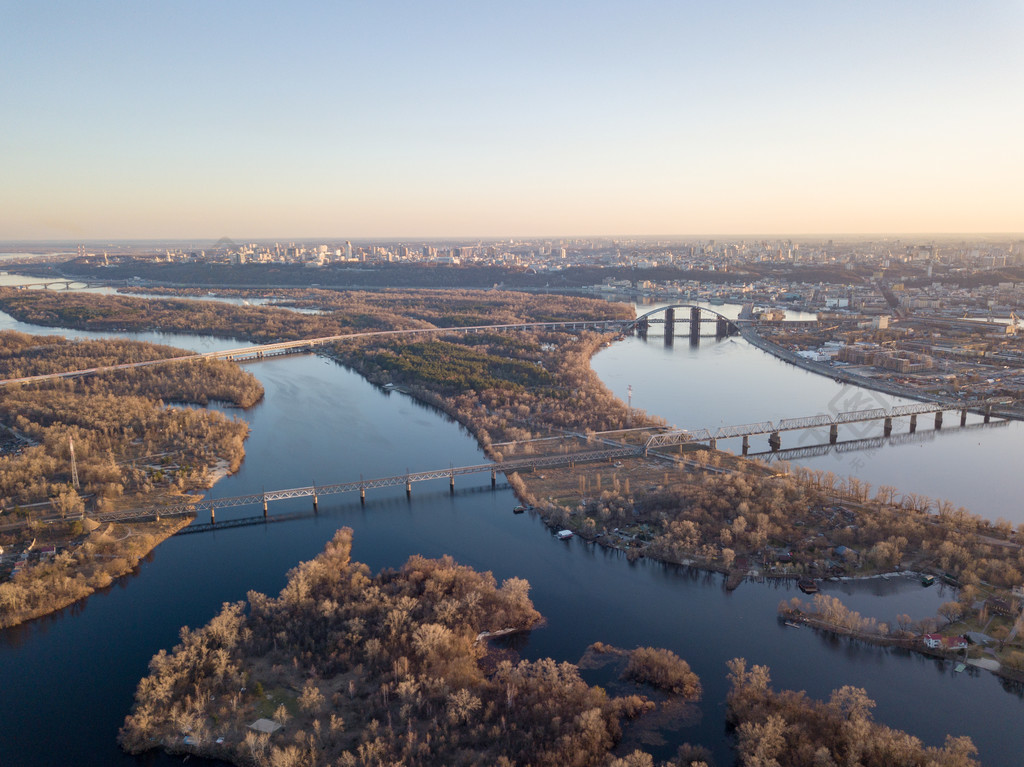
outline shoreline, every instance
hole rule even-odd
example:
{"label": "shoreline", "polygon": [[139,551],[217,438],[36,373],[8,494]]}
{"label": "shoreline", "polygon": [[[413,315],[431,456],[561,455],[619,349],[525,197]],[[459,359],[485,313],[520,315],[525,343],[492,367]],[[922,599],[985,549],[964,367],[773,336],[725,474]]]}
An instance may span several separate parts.
{"label": "shoreline", "polygon": [[[740,327],[740,336],[753,346],[778,359],[814,374],[830,378],[836,381],[866,389],[921,402],[963,407],[962,409],[979,414],[984,414],[978,403],[969,403],[961,402],[954,398],[928,394],[891,383],[853,374],[842,368],[824,367],[819,363],[803,358],[772,341],[763,337],[751,328]],[[993,409],[989,415],[1008,420],[1024,421],[1024,414],[1012,411]]]}
{"label": "shoreline", "polygon": [[[690,567],[719,574],[734,588],[747,579],[763,582],[776,579],[798,580],[802,575],[796,573],[770,573],[758,567],[741,571],[723,567],[721,563],[703,559],[695,554],[682,561],[652,553],[648,545],[632,547],[613,537],[606,531],[593,531],[570,525],[574,533],[588,542],[625,554],[630,561],[645,557],[663,564]],[[491,457],[492,445],[479,438],[480,425],[464,420],[449,404],[446,397],[421,386],[407,384],[391,388],[438,409],[461,424],[477,441],[478,445]],[[531,488],[530,474],[515,472],[507,478],[518,501],[534,508],[548,529],[556,530],[565,525],[547,512],[541,498],[535,492],[538,488]],[[861,635],[846,631],[841,627],[833,627],[823,624],[816,627],[853,639],[858,639],[882,646],[898,646],[928,656],[935,656],[914,639]],[[861,582],[915,573],[913,569],[907,570],[878,572],[862,575],[845,575],[823,580]],[[1001,678],[1018,682],[1022,676],[992,659],[991,663],[971,664],[990,671]],[[364,371],[329,354],[329,358],[360,375],[372,383],[382,386]],[[771,348],[774,344],[758,338],[757,347],[776,356]],[[588,364],[600,346],[591,346]],[[550,469],[545,471],[549,479],[561,470]],[[810,372],[823,373],[808,366],[800,365]],[[588,365],[588,369],[592,375],[594,370]],[[858,386],[862,382],[850,381]]]}
{"label": "shoreline", "polygon": [[[129,553],[127,557],[123,556],[108,557],[104,561],[113,563],[119,560],[125,562],[124,566],[111,569],[100,569],[92,574],[92,578],[106,579],[106,583],[98,582],[86,583],[81,593],[59,597],[55,603],[45,606],[5,615],[0,622],[0,629],[12,628],[57,612],[112,586],[118,579],[135,571],[143,564],[143,560],[147,557],[162,543],[192,522],[193,517],[166,518],[155,522],[136,522],[131,524],[146,526],[157,526],[158,530],[132,534],[117,540],[122,541],[138,535],[153,536],[155,539],[149,547],[142,551]],[[42,566],[41,562],[36,567]]]}

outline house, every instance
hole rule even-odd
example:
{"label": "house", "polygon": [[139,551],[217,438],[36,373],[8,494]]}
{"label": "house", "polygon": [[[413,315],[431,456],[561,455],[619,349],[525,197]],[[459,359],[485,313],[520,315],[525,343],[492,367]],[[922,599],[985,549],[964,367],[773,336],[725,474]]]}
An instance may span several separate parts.
{"label": "house", "polygon": [[953,637],[945,637],[944,639],[945,649],[953,651],[963,650],[967,649],[969,643],[967,638],[963,636],[957,636]]}
{"label": "house", "polygon": [[969,643],[967,638],[964,636],[947,637],[940,634],[927,634],[922,637],[923,642],[925,646],[931,649],[937,649],[949,651],[957,651],[966,649]]}
{"label": "house", "polygon": [[283,727],[282,725],[276,721],[264,718],[259,718],[248,726],[250,729],[260,733],[272,734]]}

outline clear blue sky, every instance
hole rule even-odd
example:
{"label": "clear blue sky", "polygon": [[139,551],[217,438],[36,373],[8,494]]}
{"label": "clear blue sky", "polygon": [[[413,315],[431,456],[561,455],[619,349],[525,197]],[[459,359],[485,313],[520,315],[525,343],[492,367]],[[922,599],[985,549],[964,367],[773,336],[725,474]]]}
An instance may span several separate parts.
{"label": "clear blue sky", "polygon": [[998,2],[729,2],[376,2],[298,3],[3,0],[0,9],[0,238],[62,239],[168,237],[361,237],[1024,231],[1024,2]]}

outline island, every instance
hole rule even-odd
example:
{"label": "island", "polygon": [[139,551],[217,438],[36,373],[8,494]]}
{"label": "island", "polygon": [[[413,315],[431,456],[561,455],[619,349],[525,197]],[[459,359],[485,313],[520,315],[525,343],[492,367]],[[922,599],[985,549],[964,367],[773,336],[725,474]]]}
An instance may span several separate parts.
{"label": "island", "polygon": [[[0,552],[4,563],[0,571],[0,628],[49,613],[110,585],[114,579],[134,569],[151,550],[190,521],[189,516],[159,519],[159,513],[127,523],[105,519],[117,509],[144,506],[154,508],[211,486],[218,477],[237,469],[243,458],[248,425],[218,411],[186,406],[219,401],[239,407],[250,407],[264,395],[256,378],[228,361],[212,361],[200,364],[156,365],[28,385],[10,385],[0,388],[0,425],[4,439],[0,448]],[[0,333],[0,378],[11,378],[170,358],[187,353],[175,348],[122,340],[70,341],[59,336],[35,336],[9,331]]]}

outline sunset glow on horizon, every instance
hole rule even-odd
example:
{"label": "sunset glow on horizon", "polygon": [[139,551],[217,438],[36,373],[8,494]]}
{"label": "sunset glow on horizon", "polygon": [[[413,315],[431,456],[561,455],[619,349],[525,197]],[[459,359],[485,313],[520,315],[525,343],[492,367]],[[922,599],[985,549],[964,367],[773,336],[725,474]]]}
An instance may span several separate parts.
{"label": "sunset glow on horizon", "polygon": [[1024,45],[1024,4],[1010,1],[972,4],[919,1],[898,4],[797,2],[488,4],[391,2],[285,6],[239,3],[7,3],[0,26],[0,101],[5,105],[0,176],[0,239],[547,236],[581,234],[807,234],[909,232],[1024,232]]}

